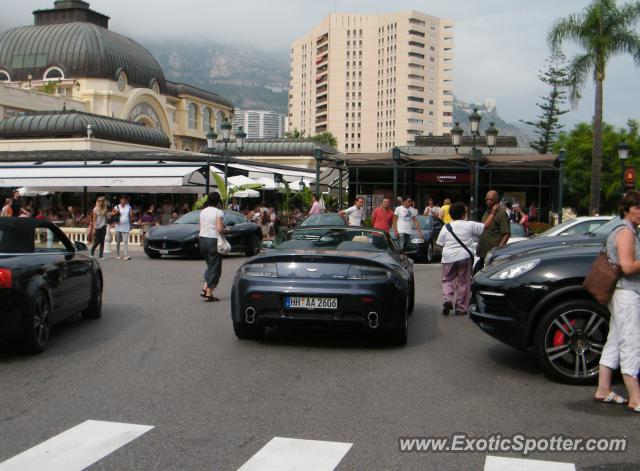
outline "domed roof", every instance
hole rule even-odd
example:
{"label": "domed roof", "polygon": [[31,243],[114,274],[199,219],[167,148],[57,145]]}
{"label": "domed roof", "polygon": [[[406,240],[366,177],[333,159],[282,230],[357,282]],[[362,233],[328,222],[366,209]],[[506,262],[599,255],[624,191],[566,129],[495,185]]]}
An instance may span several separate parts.
{"label": "domed roof", "polygon": [[89,10],[85,1],[56,2],[56,9],[36,11],[36,25],[16,28],[0,34],[0,69],[8,70],[12,81],[27,81],[30,74],[33,80],[41,79],[47,68],[54,66],[61,68],[66,78],[102,78],[116,80],[120,70],[124,70],[131,85],[138,87],[152,87],[154,79],[163,92],[165,87],[165,78],[161,66],[151,53],[137,42],[107,29],[108,17]]}

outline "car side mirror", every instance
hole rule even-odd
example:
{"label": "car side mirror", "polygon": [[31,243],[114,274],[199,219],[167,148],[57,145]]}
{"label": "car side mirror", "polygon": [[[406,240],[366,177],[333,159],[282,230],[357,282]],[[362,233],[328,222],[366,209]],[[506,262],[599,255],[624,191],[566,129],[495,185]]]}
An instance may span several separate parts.
{"label": "car side mirror", "polygon": [[88,249],[87,245],[84,243],[79,241],[75,241],[74,244],[75,251],[78,252],[87,251]]}
{"label": "car side mirror", "polygon": [[273,241],[271,240],[263,240],[261,244],[261,249],[272,249],[273,247]]}

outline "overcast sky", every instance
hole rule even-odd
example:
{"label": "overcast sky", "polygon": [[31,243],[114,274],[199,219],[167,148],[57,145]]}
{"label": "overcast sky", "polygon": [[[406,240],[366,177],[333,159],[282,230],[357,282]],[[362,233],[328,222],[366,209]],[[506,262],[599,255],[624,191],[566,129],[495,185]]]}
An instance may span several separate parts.
{"label": "overcast sky", "polygon": [[[501,117],[512,122],[522,118],[533,119],[538,110],[534,103],[547,91],[537,78],[537,71],[543,66],[548,53],[545,34],[554,19],[582,10],[589,2],[585,0],[440,0],[359,0],[179,0],[92,0],[92,8],[111,17],[110,28],[143,42],[145,38],[169,38],[194,40],[209,38],[220,41],[251,43],[287,54],[289,44],[317,24],[330,12],[353,13],[386,13],[412,9],[455,21],[455,55],[454,88],[456,96],[467,101],[483,101],[487,98],[495,98]],[[635,67],[630,56],[612,59],[607,72],[604,112],[606,121],[621,127],[630,118],[640,119],[639,97],[640,69]],[[33,9],[52,7],[54,0],[0,0],[0,29],[31,24]],[[593,87],[590,83],[578,108],[564,117],[567,124],[590,120],[593,112]]]}

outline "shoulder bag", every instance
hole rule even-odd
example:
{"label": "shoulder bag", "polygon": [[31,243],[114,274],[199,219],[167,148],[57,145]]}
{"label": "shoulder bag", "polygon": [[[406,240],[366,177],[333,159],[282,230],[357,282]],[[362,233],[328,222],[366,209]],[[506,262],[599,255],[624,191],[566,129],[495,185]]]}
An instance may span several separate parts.
{"label": "shoulder bag", "polygon": [[447,230],[454,238],[463,249],[469,254],[470,258],[469,260],[471,264],[473,264],[474,258],[474,256],[470,249],[462,242],[454,232],[451,226],[452,225],[448,223],[444,226]]}
{"label": "shoulder bag", "polygon": [[[616,286],[617,282],[621,275],[621,269],[619,265],[609,261],[606,251],[607,240],[604,241],[603,247],[593,263],[590,270],[585,278],[583,282],[583,286],[599,304],[605,305],[610,301]],[[615,228],[621,227],[625,227],[621,225]]]}

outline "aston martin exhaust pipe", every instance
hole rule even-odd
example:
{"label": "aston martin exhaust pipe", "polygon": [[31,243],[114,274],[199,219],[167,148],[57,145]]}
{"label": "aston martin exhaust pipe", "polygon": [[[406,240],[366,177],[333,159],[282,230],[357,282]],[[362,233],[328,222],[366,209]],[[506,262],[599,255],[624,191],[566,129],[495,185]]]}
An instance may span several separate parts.
{"label": "aston martin exhaust pipe", "polygon": [[253,324],[255,321],[255,309],[252,307],[247,307],[245,311],[245,320],[247,324]]}
{"label": "aston martin exhaust pipe", "polygon": [[369,327],[373,329],[376,329],[379,325],[379,317],[377,313],[375,312],[370,312],[367,317],[368,319]]}

